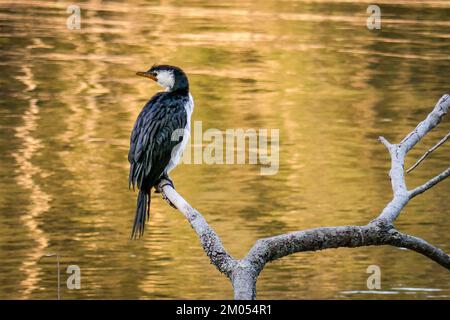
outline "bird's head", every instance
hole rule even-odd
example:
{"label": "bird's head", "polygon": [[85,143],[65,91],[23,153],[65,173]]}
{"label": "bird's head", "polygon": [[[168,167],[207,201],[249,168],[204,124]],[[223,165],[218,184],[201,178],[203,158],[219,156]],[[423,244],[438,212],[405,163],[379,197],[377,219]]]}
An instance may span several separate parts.
{"label": "bird's head", "polygon": [[144,72],[136,72],[137,75],[149,78],[155,81],[167,91],[171,92],[176,91],[189,91],[189,86],[188,79],[186,75],[183,70],[177,67],[168,65],[153,65],[148,71]]}

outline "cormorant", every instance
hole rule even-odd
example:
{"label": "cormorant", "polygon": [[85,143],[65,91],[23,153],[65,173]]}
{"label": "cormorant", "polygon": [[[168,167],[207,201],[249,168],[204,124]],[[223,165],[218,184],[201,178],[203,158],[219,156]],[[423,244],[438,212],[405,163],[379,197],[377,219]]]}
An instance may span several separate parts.
{"label": "cormorant", "polygon": [[169,172],[177,165],[186,146],[190,132],[190,119],[194,106],[193,99],[189,91],[189,83],[186,74],[178,67],[167,65],[155,65],[145,72],[136,72],[137,75],[149,78],[157,82],[166,91],[156,93],[145,105],[138,116],[131,134],[128,158],[130,165],[129,186],[137,187],[139,191],[135,216],[131,237],[132,239],[142,236],[144,232],[145,221],[149,219],[150,211],[151,189],[156,187],[162,178],[166,179],[173,186],[172,182],[168,176]]}

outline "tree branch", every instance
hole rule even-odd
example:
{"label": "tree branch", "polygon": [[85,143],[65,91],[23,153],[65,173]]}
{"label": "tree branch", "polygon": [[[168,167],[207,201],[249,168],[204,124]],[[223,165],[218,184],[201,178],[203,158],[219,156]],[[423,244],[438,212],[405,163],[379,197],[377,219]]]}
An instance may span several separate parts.
{"label": "tree branch", "polygon": [[415,169],[420,163],[424,160],[434,151],[440,146],[445,143],[448,138],[450,137],[450,133],[446,133],[448,134],[442,138],[438,143],[427,151],[415,164],[406,171],[408,173]]}
{"label": "tree branch", "polygon": [[427,117],[427,118],[417,125],[417,127],[408,135],[404,138],[400,144],[403,146],[405,154],[412,148],[430,131],[439,124],[443,117],[448,111],[450,103],[450,97],[448,94],[444,94],[439,100],[436,104],[433,110]]}
{"label": "tree branch", "polygon": [[423,255],[436,262],[445,268],[450,269],[450,255],[445,253],[444,251],[431,245],[424,240],[420,238],[398,232],[396,229],[392,233],[391,237],[388,238],[388,244],[394,246],[408,249],[419,253]]}
{"label": "tree branch", "polygon": [[[418,124],[415,129],[411,132],[398,144],[390,144],[385,138],[381,137],[379,139],[388,149],[391,159],[391,169],[389,173],[390,177],[394,196],[391,202],[386,207],[378,218],[390,224],[394,223],[401,211],[407,204],[411,198],[406,185],[404,174],[404,160],[407,153],[430,131],[437,126],[448,111],[450,104],[450,96],[446,94],[439,99],[434,108],[423,121]],[[447,177],[443,177],[442,180],[446,178]]]}
{"label": "tree branch", "polygon": [[229,278],[230,278],[237,262],[231,255],[229,255],[223,246],[219,237],[206,221],[200,213],[196,210],[168,184],[166,180],[162,180],[158,187],[164,194],[167,199],[183,214],[197,234],[200,240],[202,246],[205,252],[210,259],[212,264],[216,266],[218,270]]}
{"label": "tree branch", "polygon": [[197,234],[204,250],[211,262],[218,270],[229,278],[233,286],[235,299],[256,299],[256,282],[259,275],[267,263],[294,253],[309,251],[316,251],[331,248],[388,245],[406,248],[421,254],[450,270],[450,256],[440,249],[433,246],[420,238],[400,233],[393,225],[402,210],[412,198],[442,181],[450,175],[450,168],[415,189],[408,191],[404,176],[404,159],[407,153],[431,130],[438,125],[442,118],[447,112],[450,105],[450,95],[444,95],[438,102],[432,112],[410,133],[398,144],[392,144],[382,137],[378,138],[388,149],[391,159],[390,175],[393,193],[393,197],[377,218],[363,226],[346,226],[315,228],[261,239],[257,240],[246,256],[242,260],[237,260],[227,253],[218,236],[198,211],[193,208],[167,183],[163,180],[157,187],[163,192],[163,196],[183,214]]}
{"label": "tree branch", "polygon": [[409,194],[410,199],[424,192],[438,183],[442,181],[450,175],[450,167],[438,175],[428,181],[422,185],[410,191]]}

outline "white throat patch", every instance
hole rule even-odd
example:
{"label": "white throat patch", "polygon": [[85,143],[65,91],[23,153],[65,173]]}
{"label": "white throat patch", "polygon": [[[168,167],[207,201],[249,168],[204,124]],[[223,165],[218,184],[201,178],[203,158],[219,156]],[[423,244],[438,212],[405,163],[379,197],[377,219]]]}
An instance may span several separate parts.
{"label": "white throat patch", "polygon": [[173,87],[175,83],[175,78],[173,72],[174,71],[170,71],[162,70],[164,71],[159,71],[157,74],[157,83],[161,86],[165,88],[167,90],[171,90]]}

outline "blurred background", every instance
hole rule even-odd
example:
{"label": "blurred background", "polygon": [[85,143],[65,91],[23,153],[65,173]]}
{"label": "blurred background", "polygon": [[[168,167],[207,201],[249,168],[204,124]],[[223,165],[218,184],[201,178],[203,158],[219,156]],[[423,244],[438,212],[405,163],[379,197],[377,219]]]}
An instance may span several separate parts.
{"label": "blurred background", "polygon": [[[382,134],[396,143],[420,122],[449,88],[450,60],[450,1],[377,1],[382,13],[381,30],[368,30],[366,25],[368,1],[212,1],[203,0],[181,1],[8,1],[0,0],[0,299],[56,299],[56,258],[38,259],[46,253],[58,253],[61,258],[61,299],[108,298],[112,299],[171,298],[203,299],[232,298],[231,284],[209,262],[185,218],[155,195],[151,215],[144,239],[129,241],[137,194],[128,189],[128,150],[130,130],[144,102],[160,89],[153,83],[134,74],[156,63],[179,65],[188,73],[196,106],[192,120],[202,120],[204,128],[270,128],[280,129],[280,168],[277,175],[261,176],[259,165],[181,165],[171,173],[179,192],[203,214],[234,258],[242,258],[258,238],[313,227],[365,223],[377,216],[391,197],[388,154],[376,137]],[[359,299],[450,298],[450,272],[416,253],[388,246],[295,254],[265,266],[257,285],[259,299],[289,299],[330,298]],[[397,227],[450,252],[448,180],[412,201],[397,220]],[[450,158],[446,144],[406,178],[411,188],[449,167]],[[448,118],[410,153],[405,164],[410,165],[450,130]],[[367,267],[373,264],[381,266],[381,291],[372,293],[366,288]],[[65,268],[72,263],[81,267],[81,290],[67,290]],[[81,30],[69,30],[66,25],[68,5],[77,4],[81,10]]]}

